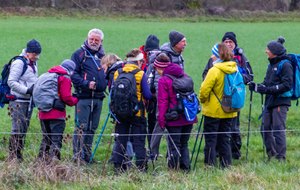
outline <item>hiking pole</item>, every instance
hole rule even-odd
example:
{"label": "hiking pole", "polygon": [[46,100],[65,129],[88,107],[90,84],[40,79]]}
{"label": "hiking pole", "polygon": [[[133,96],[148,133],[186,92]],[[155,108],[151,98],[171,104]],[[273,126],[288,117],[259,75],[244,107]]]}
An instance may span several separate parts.
{"label": "hiking pole", "polygon": [[102,176],[105,169],[106,165],[106,164],[108,157],[109,152],[112,142],[112,140],[115,134],[114,135],[115,131],[115,130],[117,122],[116,120],[114,126],[113,134],[111,136],[110,142],[107,152],[105,160],[101,174]]}
{"label": "hiking pole", "polygon": [[98,146],[102,136],[105,128],[110,115],[110,113],[108,113],[107,117],[101,132],[96,145],[91,158],[88,164],[88,168],[94,156],[96,150]]}
{"label": "hiking pole", "polygon": [[[93,110],[94,96],[95,91],[96,81],[92,90],[92,96],[91,105],[90,120],[89,128],[91,132],[92,126],[93,114]],[[95,82],[95,77],[93,79]]]}
{"label": "hiking pole", "polygon": [[200,132],[202,123],[204,117],[203,114],[199,125],[199,126],[196,138],[194,146],[192,153],[191,160],[190,161],[190,165],[192,163],[193,157],[195,150],[198,139],[199,133]]}
{"label": "hiking pole", "polygon": [[[264,120],[262,116],[262,122],[261,126],[262,124],[262,129],[263,143],[263,159],[265,163],[265,139],[264,124]],[[263,102],[263,94],[261,94],[261,98],[262,108],[262,113],[264,111]]]}
{"label": "hiking pole", "polygon": [[247,141],[246,156],[246,162],[247,160],[248,154],[249,140],[249,134],[250,128],[251,114],[252,100],[253,91],[251,89],[250,94],[250,105],[249,112],[248,127]]}
{"label": "hiking pole", "polygon": [[194,166],[193,170],[195,170],[196,165],[198,157],[200,150],[203,138],[204,133],[203,135],[204,131],[204,128],[201,136],[200,142],[197,153],[195,160]]}
{"label": "hiking pole", "polygon": [[171,137],[171,136],[167,129],[166,128],[166,132],[167,132],[170,139],[170,140],[175,148],[179,156],[180,158],[181,156],[180,151],[178,149],[175,143]]}
{"label": "hiking pole", "polygon": [[30,101],[27,113],[27,118],[29,121],[29,119],[32,109],[33,96],[31,96],[30,99]]}

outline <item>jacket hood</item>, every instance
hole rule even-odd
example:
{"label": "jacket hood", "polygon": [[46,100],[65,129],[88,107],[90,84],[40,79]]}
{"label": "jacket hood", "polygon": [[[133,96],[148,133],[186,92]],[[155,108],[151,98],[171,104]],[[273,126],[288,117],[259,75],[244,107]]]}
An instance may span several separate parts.
{"label": "jacket hood", "polygon": [[106,74],[106,79],[108,79],[111,72],[118,70],[120,68],[122,68],[124,62],[122,61],[118,61],[114,63],[113,64],[107,71]]}
{"label": "jacket hood", "polygon": [[163,74],[163,75],[166,74],[172,75],[176,77],[180,76],[180,75],[184,74],[183,69],[177,64],[171,63],[164,69]]}
{"label": "jacket hood", "polygon": [[[20,55],[21,56],[25,57],[26,60],[29,64],[30,60],[29,57],[28,59],[27,50],[25,49],[23,49]],[[35,62],[40,59],[39,58],[39,57],[38,57]]]}
{"label": "jacket hood", "polygon": [[67,71],[63,68],[60,66],[55,66],[48,70],[49,73],[53,73],[64,74],[68,75]]}
{"label": "jacket hood", "polygon": [[163,44],[160,49],[162,50],[160,51],[165,51],[174,55],[177,56],[181,55],[181,53],[178,53],[171,49],[171,45],[168,41],[167,43]]}
{"label": "jacket hood", "polygon": [[231,74],[237,71],[237,69],[236,62],[230,61],[226,61],[228,62],[215,63],[213,67],[215,67],[219,69],[223,72],[227,74]]}

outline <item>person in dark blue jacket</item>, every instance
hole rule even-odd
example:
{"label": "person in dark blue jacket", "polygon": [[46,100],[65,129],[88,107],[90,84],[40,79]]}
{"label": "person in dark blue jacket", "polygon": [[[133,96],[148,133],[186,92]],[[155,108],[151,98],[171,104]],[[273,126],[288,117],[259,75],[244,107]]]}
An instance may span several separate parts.
{"label": "person in dark blue jacket", "polygon": [[[102,45],[104,35],[102,31],[98,29],[93,29],[88,32],[88,37],[80,49],[76,50],[73,54],[71,58],[76,64],[76,68],[71,78],[75,88],[75,93],[79,99],[75,113],[75,120],[76,126],[74,131],[73,144],[73,159],[75,162],[79,161],[84,164],[89,163],[91,156],[91,149],[94,135],[99,123],[103,99],[105,96],[103,92],[105,91],[107,84],[105,77],[104,69],[101,66],[101,58],[105,55],[103,46]],[[92,160],[92,164],[97,161]]]}

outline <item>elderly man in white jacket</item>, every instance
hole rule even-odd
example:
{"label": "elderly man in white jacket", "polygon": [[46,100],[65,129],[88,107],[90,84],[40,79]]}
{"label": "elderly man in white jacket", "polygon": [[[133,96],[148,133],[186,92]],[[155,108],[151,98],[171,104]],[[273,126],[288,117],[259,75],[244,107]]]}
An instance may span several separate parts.
{"label": "elderly man in white jacket", "polygon": [[[39,42],[33,39],[27,43],[27,48],[22,51],[21,56],[24,58],[20,59],[16,59],[11,65],[10,72],[8,79],[8,85],[11,90],[11,94],[17,98],[14,100],[9,102],[9,106],[12,111],[12,125],[11,136],[9,140],[9,160],[12,160],[16,158],[21,162],[23,161],[22,155],[22,151],[25,143],[25,137],[28,129],[32,111],[32,103],[31,105],[32,98],[31,98],[34,85],[38,77],[37,65],[36,62],[39,58],[39,54],[41,53],[41,46]],[[27,71],[23,72],[24,65],[26,62],[26,70]]]}

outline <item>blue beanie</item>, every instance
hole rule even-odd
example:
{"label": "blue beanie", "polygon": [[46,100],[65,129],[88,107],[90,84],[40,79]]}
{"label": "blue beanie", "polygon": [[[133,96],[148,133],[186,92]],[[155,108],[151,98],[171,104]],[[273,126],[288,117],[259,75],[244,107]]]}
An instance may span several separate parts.
{"label": "blue beanie", "polygon": [[39,42],[34,39],[30,41],[27,43],[27,45],[26,52],[31,53],[41,53],[41,46]]}
{"label": "blue beanie", "polygon": [[212,49],[212,53],[218,58],[219,58],[218,45],[217,43],[216,45],[214,45]]}
{"label": "blue beanie", "polygon": [[69,59],[64,60],[61,64],[61,68],[62,67],[66,69],[71,73],[74,72],[75,68],[76,68],[76,64],[71,60]]}

